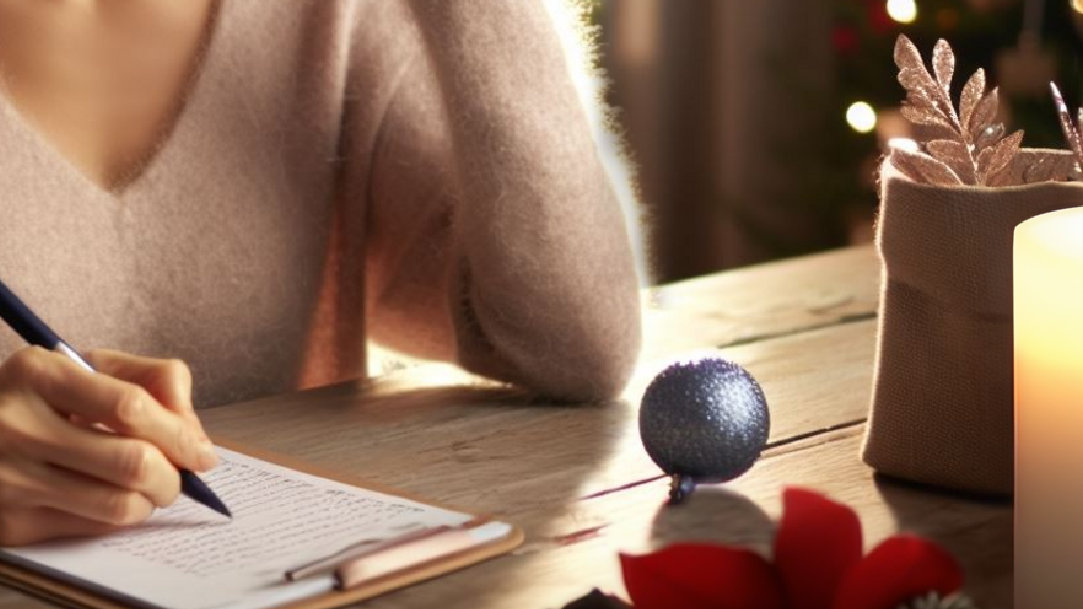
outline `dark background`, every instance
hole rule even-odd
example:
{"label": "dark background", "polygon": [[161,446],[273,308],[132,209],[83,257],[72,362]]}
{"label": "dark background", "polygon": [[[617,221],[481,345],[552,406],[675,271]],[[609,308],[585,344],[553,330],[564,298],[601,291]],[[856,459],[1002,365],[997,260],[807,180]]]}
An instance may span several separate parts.
{"label": "dark background", "polygon": [[[887,0],[594,0],[592,18],[600,29],[604,66],[610,78],[609,100],[616,108],[636,165],[643,202],[648,210],[655,280],[670,281],[730,267],[870,240],[876,207],[875,171],[887,137],[907,136],[907,125],[897,114],[905,91],[896,83],[892,50],[898,33],[909,35],[927,60],[938,37],[948,40],[958,55],[952,96],[978,66],[986,69],[988,86],[1000,85],[1002,118],[1009,129],[1025,129],[1024,147],[1065,147],[1047,88],[1054,77],[1071,107],[1081,104],[1083,17],[1069,0],[915,0],[916,19],[905,24],[890,17]],[[855,101],[866,101],[877,111],[878,123],[874,130],[861,134],[846,124],[846,109]]]}

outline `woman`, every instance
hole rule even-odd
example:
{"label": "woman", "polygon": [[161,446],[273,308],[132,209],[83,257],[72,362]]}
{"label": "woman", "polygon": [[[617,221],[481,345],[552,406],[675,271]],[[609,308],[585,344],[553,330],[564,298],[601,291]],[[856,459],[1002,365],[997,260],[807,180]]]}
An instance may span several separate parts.
{"label": "woman", "polygon": [[[21,346],[12,332],[0,336],[0,544],[22,544],[60,536],[91,535],[140,521],[178,496],[177,465],[204,472],[216,462],[191,405],[196,404],[221,403],[361,376],[367,338],[416,355],[455,361],[470,370],[560,399],[601,400],[617,394],[630,373],[639,345],[639,316],[634,253],[616,192],[627,185],[607,174],[556,28],[554,7],[543,3],[464,0],[323,0],[279,2],[260,0],[0,0],[0,277],[72,344],[117,349],[89,353],[100,374],[86,373],[58,354]],[[117,435],[94,432],[91,423],[107,424]]]}

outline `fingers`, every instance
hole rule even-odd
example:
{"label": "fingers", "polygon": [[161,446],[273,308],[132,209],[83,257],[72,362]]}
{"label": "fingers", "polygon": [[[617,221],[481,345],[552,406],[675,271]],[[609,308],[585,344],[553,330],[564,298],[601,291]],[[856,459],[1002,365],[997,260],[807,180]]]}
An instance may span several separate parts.
{"label": "fingers", "polygon": [[[42,480],[45,472],[60,468],[69,472],[59,471],[53,475],[53,482],[76,489],[85,488],[88,482],[104,483],[144,495],[153,505],[164,506],[171,504],[180,493],[180,479],[176,468],[159,449],[146,441],[98,432],[94,430],[69,424],[36,396],[27,393],[3,398],[7,401],[15,400],[14,404],[5,403],[0,411],[0,439],[3,443],[5,456],[0,458],[0,475],[12,467],[3,459],[14,460],[28,468],[38,465],[48,470],[35,469],[31,478],[20,478],[8,470],[8,476],[26,486],[29,480]],[[5,503],[0,495],[0,506]],[[28,490],[29,497],[35,495]]]}
{"label": "fingers", "polygon": [[142,387],[146,390],[165,407],[175,412],[194,425],[200,435],[206,437],[191,400],[192,379],[190,370],[183,361],[175,359],[164,360],[134,355],[111,350],[99,349],[90,351],[86,355],[88,360],[98,371]]}
{"label": "fingers", "polygon": [[62,355],[38,348],[25,348],[0,364],[0,545],[22,545],[48,539],[97,535],[147,519],[156,506],[171,505],[180,493],[178,466],[203,471],[217,461],[190,404],[190,376],[183,364],[107,353],[93,358],[104,373],[89,372]]}
{"label": "fingers", "polygon": [[4,509],[0,514],[0,545],[11,547],[27,545],[46,540],[69,537],[82,537],[102,535],[118,529],[116,525],[86,518],[60,510],[44,507]]}
{"label": "fingers", "polygon": [[168,460],[179,466],[203,472],[216,464],[217,458],[209,441],[201,437],[194,427],[178,414],[167,409],[142,387],[107,375],[88,372],[62,355],[31,347],[18,352],[5,363],[0,379],[12,374],[33,394],[40,395],[48,405],[66,414],[77,415],[81,420],[103,424],[120,435],[146,441],[159,448]]}
{"label": "fingers", "polygon": [[141,493],[102,482],[37,462],[15,459],[0,460],[0,504],[5,506],[4,513],[12,509],[29,511],[35,508],[47,508],[111,526],[123,526],[137,523],[149,517],[155,506]]}

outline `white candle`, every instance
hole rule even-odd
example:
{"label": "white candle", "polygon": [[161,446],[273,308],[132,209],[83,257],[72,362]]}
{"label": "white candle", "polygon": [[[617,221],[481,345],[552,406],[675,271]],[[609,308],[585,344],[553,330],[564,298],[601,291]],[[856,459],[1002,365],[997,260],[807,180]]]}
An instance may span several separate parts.
{"label": "white candle", "polygon": [[1014,271],[1015,503],[1015,606],[1027,609],[1058,609],[1083,606],[1083,207],[1042,214],[1019,224],[1014,233]]}

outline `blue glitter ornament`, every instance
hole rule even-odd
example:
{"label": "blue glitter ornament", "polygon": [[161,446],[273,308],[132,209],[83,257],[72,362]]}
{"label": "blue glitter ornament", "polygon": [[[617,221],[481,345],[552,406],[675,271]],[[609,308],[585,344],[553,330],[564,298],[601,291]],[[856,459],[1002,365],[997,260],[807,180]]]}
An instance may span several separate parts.
{"label": "blue glitter ornament", "polygon": [[669,502],[679,503],[694,490],[696,483],[726,482],[746,472],[753,464],[766,444],[770,427],[768,408],[761,387],[742,366],[721,358],[706,357],[672,364],[659,373],[647,387],[641,401],[639,425],[642,442],[649,456],[667,474],[674,477]]}

